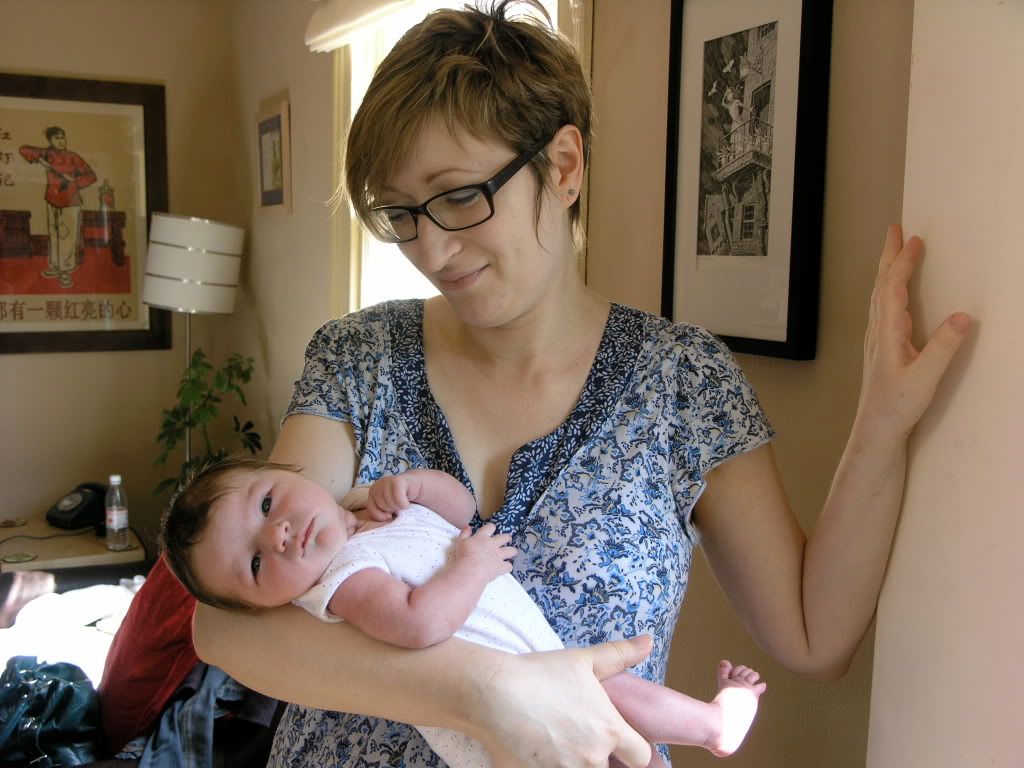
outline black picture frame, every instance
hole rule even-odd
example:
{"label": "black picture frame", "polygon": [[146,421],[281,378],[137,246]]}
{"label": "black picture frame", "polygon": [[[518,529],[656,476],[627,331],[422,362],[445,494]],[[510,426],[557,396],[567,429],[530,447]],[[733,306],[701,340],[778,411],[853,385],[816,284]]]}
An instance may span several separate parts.
{"label": "black picture frame", "polygon": [[[832,16],[832,0],[773,0],[755,5],[723,0],[673,0],[671,9],[662,312],[669,319],[700,324],[723,339],[732,351],[798,360],[814,360],[817,340]],[[792,41],[797,22],[799,35],[798,53],[779,44]]]}
{"label": "black picture frame", "polygon": [[[39,100],[41,110],[47,102],[87,102],[83,112],[94,109],[101,113],[105,105],[133,105],[141,107],[144,157],[144,183],[135,176],[134,180],[145,195],[145,231],[136,232],[130,256],[139,275],[134,282],[138,290],[132,292],[132,301],[138,314],[148,311],[148,328],[120,329],[0,331],[0,353],[83,352],[171,348],[170,311],[149,307],[141,302],[141,275],[149,223],[153,212],[168,210],[168,189],[165,88],[161,85],[17,74],[0,74],[0,97]],[[18,156],[18,138],[5,131],[0,118],[0,144],[0,156]]]}

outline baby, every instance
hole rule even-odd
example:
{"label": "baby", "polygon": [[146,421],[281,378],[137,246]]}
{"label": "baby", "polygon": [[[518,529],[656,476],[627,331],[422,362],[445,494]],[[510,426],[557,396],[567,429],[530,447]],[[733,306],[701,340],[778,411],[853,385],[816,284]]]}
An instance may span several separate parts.
{"label": "baby", "polygon": [[[291,467],[235,457],[209,465],[191,477],[171,502],[162,522],[161,543],[170,568],[199,601],[228,610],[259,610],[294,602],[324,621],[346,621],[374,638],[406,648],[424,648],[454,636],[517,654],[564,647],[536,605],[510,572],[516,551],[508,534],[498,534],[489,522],[474,533],[468,527],[476,508],[472,494],[455,478],[440,471],[419,469],[379,479],[367,488],[354,488],[339,506],[326,490]],[[743,741],[756,712],[758,698],[766,687],[755,670],[722,660],[718,669],[718,695],[708,703],[623,672],[602,682],[608,695],[626,721],[652,743],[702,746],[720,756],[730,755]],[[433,750],[454,768],[490,765],[483,747],[462,733],[417,726]],[[656,750],[651,765],[663,765]]]}

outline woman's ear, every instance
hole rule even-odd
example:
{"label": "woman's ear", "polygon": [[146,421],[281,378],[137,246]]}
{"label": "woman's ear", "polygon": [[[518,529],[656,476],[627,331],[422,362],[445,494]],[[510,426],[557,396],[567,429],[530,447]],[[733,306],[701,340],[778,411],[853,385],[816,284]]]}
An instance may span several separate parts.
{"label": "woman's ear", "polygon": [[576,126],[570,124],[564,126],[557,131],[548,146],[548,153],[552,168],[552,180],[559,199],[565,207],[571,206],[579,197],[582,186],[585,168],[582,135]]}

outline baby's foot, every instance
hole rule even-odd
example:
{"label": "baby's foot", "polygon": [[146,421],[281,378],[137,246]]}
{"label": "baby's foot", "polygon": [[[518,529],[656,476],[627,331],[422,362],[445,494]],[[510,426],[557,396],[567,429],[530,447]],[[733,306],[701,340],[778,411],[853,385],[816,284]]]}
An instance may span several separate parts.
{"label": "baby's foot", "polygon": [[719,708],[721,717],[717,734],[712,734],[705,746],[715,755],[721,757],[730,755],[739,747],[746,735],[757,711],[758,698],[766,690],[766,684],[760,681],[759,673],[748,667],[740,665],[734,667],[727,659],[719,663],[718,674],[719,693],[710,704]]}

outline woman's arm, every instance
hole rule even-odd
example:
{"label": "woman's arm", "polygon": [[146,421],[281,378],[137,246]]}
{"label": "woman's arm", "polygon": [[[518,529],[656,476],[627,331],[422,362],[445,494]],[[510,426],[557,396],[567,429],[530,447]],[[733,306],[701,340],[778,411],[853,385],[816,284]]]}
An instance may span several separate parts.
{"label": "woman's arm", "polygon": [[720,584],[758,644],[785,666],[811,676],[834,677],[844,673],[874,614],[901,502],[905,475],[907,438],[931,400],[940,379],[964,337],[970,322],[965,314],[950,315],[920,352],[912,346],[907,286],[921,252],[922,242],[914,237],[904,246],[900,228],[889,229],[871,302],[861,397],[852,432],[813,534],[806,538],[789,506],[768,445],[725,462],[707,474],[707,486],[695,511],[705,553]]}
{"label": "woman's arm", "polygon": [[646,766],[650,759],[650,745],[621,718],[598,682],[644,660],[652,646],[648,636],[577,649],[519,655],[502,653],[474,643],[453,638],[424,650],[410,651],[378,642],[347,625],[323,623],[293,605],[257,615],[230,613],[199,604],[195,615],[194,636],[197,654],[247,686],[276,698],[318,708],[345,711],[459,730],[482,742],[497,766],[602,766],[613,751],[630,768]]}
{"label": "woman's arm", "polygon": [[[590,648],[518,655],[506,654],[454,638],[420,652],[401,649],[373,640],[349,625],[322,623],[299,608],[288,606],[257,615],[231,613],[199,605],[194,618],[193,637],[198,657],[225,670],[245,685],[273,697],[312,707],[353,712],[408,722],[452,728],[469,734],[485,745],[497,765],[575,766],[600,765],[613,750],[625,764],[639,768],[649,762],[650,748],[645,740],[627,725],[609,701],[598,681],[642,661],[650,651],[649,637],[608,643]],[[271,456],[274,461],[302,465],[304,474],[326,486],[335,498],[341,498],[353,483],[355,462],[353,433],[348,425],[319,417],[298,415],[287,418]]]}

